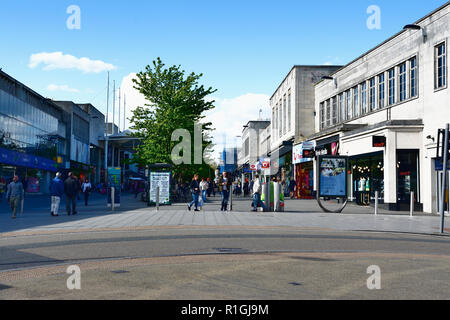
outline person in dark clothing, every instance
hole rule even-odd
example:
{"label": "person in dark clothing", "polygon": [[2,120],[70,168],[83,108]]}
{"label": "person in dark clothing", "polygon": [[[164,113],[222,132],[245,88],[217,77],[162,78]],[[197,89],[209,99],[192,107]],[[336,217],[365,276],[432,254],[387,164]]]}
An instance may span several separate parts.
{"label": "person in dark clothing", "polygon": [[214,186],[209,177],[207,179],[208,187],[207,192],[207,196],[210,197],[212,192],[213,192]]}
{"label": "person in dark clothing", "polygon": [[295,194],[296,184],[295,180],[292,177],[289,185],[290,197],[291,199],[295,198]]}
{"label": "person in dark clothing", "polygon": [[227,211],[228,201],[232,185],[231,179],[226,172],[223,172],[223,174],[219,179],[218,185],[219,189],[219,193],[220,191],[222,195],[221,210],[222,211]]}
{"label": "person in dark clothing", "polygon": [[191,192],[192,192],[193,200],[188,206],[188,209],[190,212],[192,205],[195,205],[195,210],[193,211],[199,211],[198,209],[198,205],[200,192],[200,188],[198,180],[199,177],[198,174],[195,174],[190,186]]}
{"label": "person in dark clothing", "polygon": [[245,178],[245,181],[243,187],[244,197],[247,197],[249,194],[249,183],[248,178]]}
{"label": "person in dark clothing", "polygon": [[74,178],[72,173],[71,172],[68,174],[68,178],[64,181],[64,192],[66,196],[66,210],[68,215],[72,215],[70,214],[76,215],[77,214],[76,209],[76,199],[78,192],[78,183],[76,179]]}

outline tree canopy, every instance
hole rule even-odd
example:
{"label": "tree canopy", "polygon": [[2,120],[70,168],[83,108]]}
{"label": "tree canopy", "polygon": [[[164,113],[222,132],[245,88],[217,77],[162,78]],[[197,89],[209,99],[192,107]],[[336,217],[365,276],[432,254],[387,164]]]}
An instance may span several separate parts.
{"label": "tree canopy", "polygon": [[[187,76],[180,66],[166,67],[158,57],[152,66],[148,65],[145,70],[137,74],[137,79],[132,80],[135,84],[134,88],[144,95],[148,103],[144,106],[140,106],[135,109],[130,120],[134,136],[141,138],[141,142],[136,149],[136,153],[133,158],[133,162],[142,165],[161,163],[174,164],[174,173],[177,177],[187,179],[195,173],[209,177],[210,167],[207,163],[194,164],[194,125],[202,122],[205,117],[204,113],[214,108],[214,101],[206,99],[215,92],[211,87],[206,88],[198,83],[203,74],[190,73]],[[173,148],[181,141],[172,141],[172,134],[179,129],[185,129],[191,136],[190,152],[191,156],[190,163],[175,164],[171,156]],[[201,152],[207,155],[211,147],[210,133],[212,129],[212,123],[206,122],[201,125],[202,143]]]}

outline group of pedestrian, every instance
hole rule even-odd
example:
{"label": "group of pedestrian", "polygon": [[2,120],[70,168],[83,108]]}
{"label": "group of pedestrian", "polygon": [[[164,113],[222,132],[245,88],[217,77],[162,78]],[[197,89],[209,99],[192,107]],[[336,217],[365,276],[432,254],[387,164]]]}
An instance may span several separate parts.
{"label": "group of pedestrian", "polygon": [[61,178],[61,173],[58,172],[55,177],[52,181],[50,185],[51,199],[51,216],[58,216],[59,209],[61,198],[64,194],[66,198],[66,211],[68,215],[77,215],[76,206],[76,202],[79,197],[79,193],[81,192],[84,194],[84,198],[85,206],[88,206],[88,201],[90,194],[92,190],[92,186],[87,177],[81,185],[78,178],[70,171],[64,183]]}

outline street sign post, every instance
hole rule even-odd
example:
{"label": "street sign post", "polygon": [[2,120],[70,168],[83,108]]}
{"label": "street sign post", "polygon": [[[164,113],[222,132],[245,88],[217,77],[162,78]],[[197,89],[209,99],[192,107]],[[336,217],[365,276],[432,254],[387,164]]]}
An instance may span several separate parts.
{"label": "street sign post", "polygon": [[[443,171],[443,176],[442,180],[441,193],[440,214],[441,218],[440,227],[440,234],[444,233],[444,229],[445,215],[444,216],[445,208],[445,200],[447,181],[447,174],[448,170],[447,165],[448,164],[450,147],[449,144],[449,138],[450,124],[447,124],[446,127],[444,134],[444,138],[442,146]],[[440,133],[438,133],[439,137]]]}

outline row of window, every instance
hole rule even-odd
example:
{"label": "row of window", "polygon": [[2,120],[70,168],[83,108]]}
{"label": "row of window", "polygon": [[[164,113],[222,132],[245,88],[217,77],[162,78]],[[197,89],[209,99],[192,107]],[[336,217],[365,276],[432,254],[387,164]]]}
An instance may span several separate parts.
{"label": "row of window", "polygon": [[273,125],[272,129],[274,137],[279,138],[281,137],[291,130],[291,93],[289,89],[287,96],[286,93],[281,100],[276,104],[272,111],[272,115]]}
{"label": "row of window", "polygon": [[340,93],[336,96],[320,104],[320,128],[323,129],[351,119],[385,107],[393,105],[398,102],[402,102],[409,98],[415,98],[418,94],[417,75],[418,71],[417,64],[417,58],[413,57],[397,66],[379,74],[367,80],[352,88]]}
{"label": "row of window", "polygon": [[[418,96],[418,62],[416,56],[392,68],[369,79],[352,88],[340,93],[336,96],[321,103],[320,104],[319,114],[320,130],[330,127],[342,122],[347,121],[376,110],[399,103]],[[445,42],[435,46],[435,89],[440,89],[446,87],[446,47]]]}
{"label": "row of window", "polygon": [[52,133],[58,132],[58,119],[55,117],[35,107],[12,95],[0,89],[0,113],[12,117],[49,133],[54,132]]}

